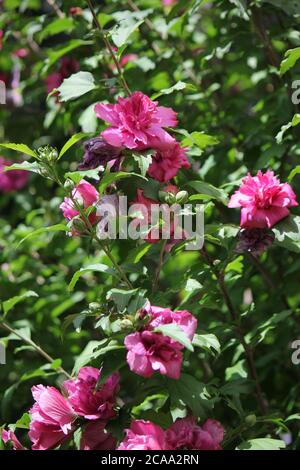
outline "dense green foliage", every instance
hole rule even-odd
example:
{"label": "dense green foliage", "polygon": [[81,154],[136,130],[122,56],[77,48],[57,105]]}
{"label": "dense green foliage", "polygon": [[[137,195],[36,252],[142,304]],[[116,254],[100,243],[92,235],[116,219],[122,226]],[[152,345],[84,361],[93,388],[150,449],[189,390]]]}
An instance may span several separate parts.
{"label": "dense green foliage", "polygon": [[[201,421],[211,417],[221,422],[225,429],[224,449],[246,447],[279,448],[283,434],[291,434],[290,449],[300,449],[299,366],[292,363],[292,344],[300,335],[299,284],[300,222],[299,209],[293,208],[293,214],[274,227],[275,243],[259,257],[234,252],[239,228],[239,212],[227,207],[229,197],[248,172],[271,169],[285,182],[289,181],[300,201],[299,154],[299,107],[292,95],[298,86],[292,83],[300,77],[300,7],[297,2],[282,0],[226,0],[220,1],[180,0],[171,7],[163,6],[160,0],[111,1],[95,2],[98,19],[119,59],[126,54],[137,54],[122,69],[130,90],[139,90],[178,112],[177,139],[190,148],[191,168],[178,173],[174,180],[179,189],[189,191],[190,201],[205,203],[205,250],[186,251],[181,243],[165,254],[157,291],[152,287],[160,258],[161,244],[138,243],[129,239],[110,243],[111,252],[136,289],[129,298],[126,285],[102,265],[113,266],[107,254],[88,237],[68,237],[59,207],[66,193],[56,182],[39,174],[34,163],[29,182],[21,191],[0,195],[0,296],[2,304],[0,327],[6,324],[21,334],[25,340],[1,327],[0,342],[6,346],[6,365],[0,365],[1,426],[17,422],[18,435],[27,446],[28,411],[32,404],[31,387],[39,383],[58,386],[64,377],[61,368],[75,374],[82,365],[102,366],[106,376],[116,370],[121,372],[120,396],[124,404],[111,426],[119,440],[132,418],[149,419],[165,428],[189,410]],[[0,53],[0,75],[20,71],[19,102],[8,99],[7,105],[0,105],[0,143],[23,143],[33,150],[48,144],[59,149],[75,134],[70,147],[55,165],[62,181],[66,173],[75,172],[83,156],[83,141],[105,129],[105,123],[95,117],[93,106],[100,101],[115,103],[117,96],[124,93],[119,76],[85,1],[57,1],[54,8],[46,0],[3,0],[0,7],[0,30],[4,31]],[[193,351],[185,350],[183,370],[179,382],[157,374],[147,380],[129,371],[123,344],[128,329],[121,321],[136,312],[142,299],[148,298],[152,304],[189,311],[198,319],[198,334]],[[47,76],[59,70],[61,57],[76,58],[81,73],[65,80],[61,88],[60,102],[55,94],[47,97]],[[132,200],[142,183],[152,195],[157,189],[152,179],[147,182],[133,176],[115,181],[116,188]],[[35,160],[22,147],[19,153],[4,146],[0,153],[9,160],[28,159],[32,164]],[[125,168],[126,172],[142,173],[136,158]],[[52,362],[39,354],[29,337],[53,358]],[[25,57],[18,57],[14,52],[22,47],[28,51]],[[70,15],[70,7],[82,7],[83,13]],[[25,296],[9,304],[5,302],[16,296]],[[86,178],[99,189],[99,181]],[[72,276],[90,265],[90,269]]]}

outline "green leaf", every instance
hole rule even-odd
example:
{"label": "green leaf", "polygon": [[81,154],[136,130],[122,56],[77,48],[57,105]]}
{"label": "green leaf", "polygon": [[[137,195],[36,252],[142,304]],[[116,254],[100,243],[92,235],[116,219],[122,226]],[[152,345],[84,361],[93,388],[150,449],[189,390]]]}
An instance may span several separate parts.
{"label": "green leaf", "polygon": [[190,351],[193,351],[194,349],[190,340],[186,334],[180,326],[174,323],[170,323],[170,324],[161,325],[154,329],[154,332],[158,333],[162,333],[165,336],[167,336],[178,342],[184,346]]}
{"label": "green leaf", "polygon": [[99,341],[90,341],[86,347],[80,355],[76,359],[72,374],[76,374],[77,376],[79,370],[86,365],[92,363],[90,362],[104,355],[113,351],[120,350],[124,349],[125,347],[119,344],[116,340],[111,340],[106,339]]}
{"label": "green leaf", "polygon": [[122,172],[109,172],[103,175],[99,187],[99,193],[102,194],[108,186],[116,181],[127,178],[135,176],[136,177],[143,178],[141,179],[147,180],[147,178],[143,177],[143,176],[136,173],[128,173],[124,172],[120,171]]}
{"label": "green leaf", "polygon": [[212,353],[211,349],[214,349],[219,355],[220,353],[221,347],[218,338],[213,334],[195,334],[192,342],[193,346],[202,348],[207,350]]}
{"label": "green leaf", "polygon": [[282,76],[284,74],[288,71],[293,67],[294,67],[296,63],[300,58],[300,47],[296,47],[298,48],[288,50],[285,54],[285,57],[281,64],[280,68],[280,72]]}
{"label": "green leaf", "polygon": [[64,145],[59,154],[59,159],[74,145],[79,141],[85,137],[86,137],[86,134],[82,132],[81,132],[72,136]]}
{"label": "green leaf", "polygon": [[272,230],[275,235],[276,244],[293,252],[300,253],[300,216],[291,215],[284,219],[275,226]]}
{"label": "green leaf", "polygon": [[[228,201],[228,197],[226,192],[222,189],[217,188],[210,184],[206,182],[202,181],[192,181],[187,184],[190,186],[194,189],[201,195],[208,196],[209,199],[216,199],[223,203],[223,204],[227,205]],[[191,199],[189,200],[193,200],[193,196],[189,198]]]}
{"label": "green leaf", "polygon": [[190,134],[186,132],[184,132],[185,137],[182,141],[182,145],[184,146],[188,146],[190,147],[195,146],[203,150],[207,147],[216,145],[220,142],[219,141],[216,137],[200,132],[195,131]]}
{"label": "green leaf", "polygon": [[107,293],[107,299],[114,302],[119,312],[124,312],[125,308],[130,313],[135,314],[139,310],[146,304],[147,300],[145,296],[146,291],[142,289],[125,290],[114,288]]}
{"label": "green leaf", "polygon": [[15,296],[3,302],[3,306],[4,318],[10,310],[13,309],[14,306],[30,297],[39,297],[37,293],[33,291],[30,290],[18,296]]}
{"label": "green leaf", "polygon": [[118,276],[117,275],[116,271],[112,268],[111,268],[106,265],[102,264],[98,263],[100,264],[95,264],[84,267],[79,270],[74,274],[70,283],[68,287],[69,291],[73,291],[77,283],[81,276],[88,272],[99,272],[114,276]]}
{"label": "green leaf", "polygon": [[194,85],[180,81],[177,82],[177,83],[172,86],[171,87],[160,90],[159,92],[153,95],[152,95],[151,99],[154,100],[163,95],[168,95],[174,92],[175,91],[180,91],[186,89],[193,91],[197,89],[196,88]]}
{"label": "green leaf", "polygon": [[24,154],[37,158],[37,154],[25,144],[6,143],[2,144],[0,144],[0,147],[7,148],[21,153]]}
{"label": "green leaf", "polygon": [[69,32],[73,29],[74,23],[74,22],[73,18],[58,18],[53,21],[43,28],[43,30],[39,33],[38,38],[39,36],[39,41],[41,42],[46,38],[63,32],[64,33]]}
{"label": "green leaf", "polygon": [[115,45],[119,48],[126,44],[131,36],[136,30],[144,21],[144,19],[152,12],[151,8],[143,11],[134,12],[127,10],[119,12],[114,13],[113,16],[117,21],[119,23],[113,27],[110,32],[111,37]]}
{"label": "green leaf", "polygon": [[283,441],[278,439],[264,438],[256,438],[258,439],[254,439],[247,441],[242,442],[236,449],[237,450],[273,450],[278,450],[282,449],[286,447],[286,445]]}
{"label": "green leaf", "polygon": [[57,89],[60,95],[60,101],[65,102],[79,97],[93,90],[97,87],[95,83],[93,75],[89,72],[81,71],[80,72],[73,74],[68,78],[64,79],[63,83]]}
{"label": "green leaf", "polygon": [[179,405],[183,402],[191,409],[194,416],[197,417],[202,417],[206,415],[207,410],[210,410],[214,405],[215,399],[211,397],[211,395],[207,385],[200,382],[192,376],[181,372],[180,380],[168,380],[167,383],[168,388],[171,399],[171,407],[173,408]]}
{"label": "green leaf", "polygon": [[299,165],[295,167],[290,173],[288,177],[288,181],[291,182],[294,178],[296,175],[300,173],[300,165]]}
{"label": "green leaf", "polygon": [[33,163],[26,161],[19,163],[15,163],[7,167],[5,167],[5,171],[17,170],[21,170],[28,171],[35,173],[40,174],[40,166],[38,162],[33,162]]}
{"label": "green leaf", "polygon": [[48,57],[45,62],[45,64],[42,71],[43,74],[46,74],[52,65],[56,64],[59,60],[62,57],[66,55],[76,48],[84,46],[91,46],[93,45],[93,41],[86,41],[79,39],[72,39],[74,40],[69,40],[66,45],[62,46],[55,49],[48,49],[47,52]]}
{"label": "green leaf", "polygon": [[36,230],[30,233],[25,237],[18,243],[17,248],[26,241],[30,238],[37,236],[43,233],[54,232],[61,231],[68,232],[68,228],[66,225],[62,224],[58,224],[56,225],[55,225],[47,227],[43,227]]}
{"label": "green leaf", "polygon": [[151,148],[149,151],[142,153],[134,153],[132,154],[135,161],[137,162],[142,175],[145,176],[152,162],[152,156],[154,152]]}
{"label": "green leaf", "polygon": [[153,245],[149,243],[144,243],[136,248],[130,252],[126,260],[127,263],[133,263],[135,264],[139,262],[143,257],[143,256],[147,254],[147,253]]}
{"label": "green leaf", "polygon": [[277,144],[281,144],[283,140],[283,138],[286,132],[291,128],[296,126],[300,124],[300,114],[295,114],[292,120],[293,121],[291,121],[285,125],[282,126],[280,131],[276,136],[276,138]]}
{"label": "green leaf", "polygon": [[69,178],[76,184],[78,184],[82,179],[89,178],[97,180],[99,180],[99,172],[105,171],[103,166],[96,167],[98,168],[87,170],[80,170],[73,172],[69,172],[65,174],[65,178]]}

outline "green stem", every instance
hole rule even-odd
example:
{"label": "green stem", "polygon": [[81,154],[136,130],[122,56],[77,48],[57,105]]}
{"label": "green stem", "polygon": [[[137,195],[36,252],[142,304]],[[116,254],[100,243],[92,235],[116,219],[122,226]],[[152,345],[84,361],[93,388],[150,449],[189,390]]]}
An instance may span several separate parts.
{"label": "green stem", "polygon": [[99,21],[97,16],[93,5],[92,0],[87,0],[87,3],[90,10],[92,14],[95,25],[100,32],[103,37],[104,42],[107,49],[110,54],[115,65],[120,79],[120,81],[127,95],[130,96],[131,92],[124,76],[119,62],[117,58],[111,45],[107,35],[103,29]]}
{"label": "green stem", "polygon": [[226,305],[236,330],[237,336],[244,350],[250,374],[255,384],[256,395],[258,404],[262,415],[266,415],[268,411],[268,408],[265,400],[264,399],[257,372],[255,363],[253,350],[250,344],[247,343],[242,327],[240,324],[239,315],[234,306],[232,302],[228,291],[226,286],[223,272],[219,272],[215,267],[214,262],[211,258],[207,252],[205,248],[202,248],[202,255],[207,264],[210,266],[211,270],[216,277],[218,282],[219,288],[222,294]]}
{"label": "green stem", "polygon": [[[50,363],[53,363],[55,359],[51,357],[51,356],[32,340],[29,338],[27,338],[20,333],[12,327],[6,322],[1,321],[0,324],[1,327],[11,333],[15,335],[23,341],[32,347],[42,356]],[[57,369],[68,378],[72,378],[70,374],[61,367]]]}
{"label": "green stem", "polygon": [[154,294],[157,290],[159,283],[159,281],[160,275],[164,260],[164,256],[166,245],[168,240],[164,240],[162,244],[162,245],[160,253],[159,261],[153,285],[153,292]]}

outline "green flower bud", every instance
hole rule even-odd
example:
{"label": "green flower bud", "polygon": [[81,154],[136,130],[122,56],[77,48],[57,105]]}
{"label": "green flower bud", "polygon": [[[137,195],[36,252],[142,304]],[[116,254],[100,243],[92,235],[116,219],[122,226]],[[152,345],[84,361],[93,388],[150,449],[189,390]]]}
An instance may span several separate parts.
{"label": "green flower bud", "polygon": [[49,163],[55,162],[58,158],[58,153],[57,149],[50,146],[43,146],[45,147],[41,147],[37,150],[39,158],[41,161]]}
{"label": "green flower bud", "polygon": [[70,192],[74,189],[75,185],[75,184],[72,180],[68,178],[65,182],[64,185],[64,189],[65,187],[66,191]]}
{"label": "green flower bud", "polygon": [[184,204],[188,201],[189,195],[187,191],[179,191],[176,195],[176,202],[180,204]]}
{"label": "green flower bud", "polygon": [[245,419],[245,423],[250,427],[254,426],[255,425],[257,420],[255,415],[253,414],[248,415]]}
{"label": "green flower bud", "polygon": [[97,302],[93,302],[89,304],[89,310],[92,312],[96,312],[100,310],[101,308],[101,304]]}

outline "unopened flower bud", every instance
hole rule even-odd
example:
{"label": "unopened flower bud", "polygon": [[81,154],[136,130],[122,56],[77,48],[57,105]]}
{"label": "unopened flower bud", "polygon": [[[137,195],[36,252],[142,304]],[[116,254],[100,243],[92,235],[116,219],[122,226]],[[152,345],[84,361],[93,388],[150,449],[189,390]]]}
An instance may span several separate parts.
{"label": "unopened flower bud", "polygon": [[128,329],[132,327],[133,325],[131,320],[126,318],[122,320],[121,319],[120,325],[122,329]]}
{"label": "unopened flower bud", "polygon": [[87,228],[84,222],[84,221],[79,218],[74,218],[72,222],[72,229],[74,229],[78,234],[82,234],[87,233]]}
{"label": "unopened flower bud", "polygon": [[250,427],[254,426],[255,425],[257,420],[255,415],[253,414],[248,415],[245,419],[245,423]]}
{"label": "unopened flower bud", "polygon": [[101,304],[97,302],[93,302],[89,304],[89,310],[92,312],[96,312],[100,310],[101,308]]}
{"label": "unopened flower bud", "polygon": [[66,191],[70,192],[74,189],[75,185],[75,183],[69,178],[65,181],[64,185],[64,189],[65,187]]}
{"label": "unopened flower bud", "polygon": [[49,163],[55,162],[58,158],[58,153],[57,149],[50,146],[44,146],[46,147],[41,147],[37,150],[39,158],[41,161]]}
{"label": "unopened flower bud", "polygon": [[179,191],[176,195],[176,202],[180,204],[184,204],[188,201],[189,195],[187,191]]}

